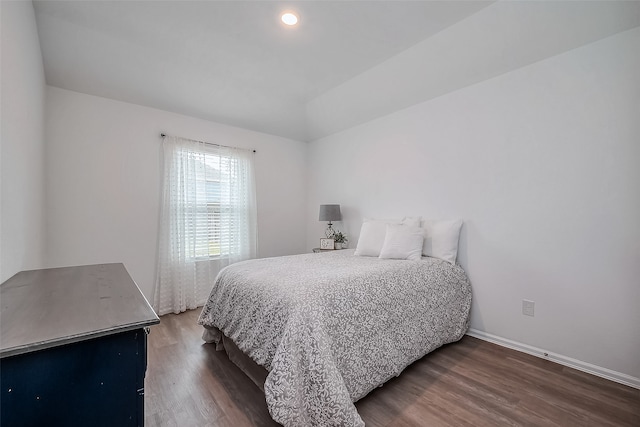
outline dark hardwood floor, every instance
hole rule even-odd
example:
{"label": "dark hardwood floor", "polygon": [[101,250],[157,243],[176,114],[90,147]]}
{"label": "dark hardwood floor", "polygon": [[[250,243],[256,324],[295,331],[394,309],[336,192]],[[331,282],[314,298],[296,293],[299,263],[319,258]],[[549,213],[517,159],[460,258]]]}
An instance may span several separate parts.
{"label": "dark hardwood floor", "polygon": [[[640,426],[640,391],[557,364],[470,337],[466,335],[460,342],[444,346],[408,367],[402,374],[355,404],[367,426],[501,426],[505,425],[538,426]],[[199,309],[177,315],[162,316],[160,325],[152,326],[148,342],[148,367],[146,376],[145,417],[147,427],[164,426],[278,426],[269,416],[263,393],[229,361],[225,353],[215,351],[214,346],[205,344],[201,340],[202,328],[196,324]]]}

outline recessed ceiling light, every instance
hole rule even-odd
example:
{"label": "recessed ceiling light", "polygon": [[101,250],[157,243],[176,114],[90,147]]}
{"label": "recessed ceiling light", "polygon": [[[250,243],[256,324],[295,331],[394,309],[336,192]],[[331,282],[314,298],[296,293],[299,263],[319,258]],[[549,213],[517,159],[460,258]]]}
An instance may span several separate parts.
{"label": "recessed ceiling light", "polygon": [[293,26],[297,24],[298,22],[298,17],[295,13],[291,12],[286,12],[282,14],[281,19],[283,23],[289,26]]}

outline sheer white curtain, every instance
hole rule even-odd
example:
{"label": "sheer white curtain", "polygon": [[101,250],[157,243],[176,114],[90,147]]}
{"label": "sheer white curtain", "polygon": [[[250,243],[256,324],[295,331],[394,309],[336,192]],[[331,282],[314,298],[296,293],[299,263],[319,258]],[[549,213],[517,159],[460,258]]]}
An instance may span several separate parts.
{"label": "sheer white curtain", "polygon": [[231,263],[256,257],[256,211],[255,182],[253,168],[253,153],[248,150],[231,148],[165,135],[163,144],[164,156],[164,181],[160,221],[158,267],[153,306],[157,314],[178,313],[201,306],[205,303],[215,278],[220,270]]}

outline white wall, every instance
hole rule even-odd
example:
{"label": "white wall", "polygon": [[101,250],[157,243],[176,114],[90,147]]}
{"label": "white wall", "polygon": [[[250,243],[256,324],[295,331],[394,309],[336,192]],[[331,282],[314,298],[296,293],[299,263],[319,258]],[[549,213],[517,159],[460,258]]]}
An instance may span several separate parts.
{"label": "white wall", "polygon": [[45,84],[43,66],[32,2],[13,2],[1,1],[0,5],[1,23],[1,142],[0,155],[1,159],[0,176],[0,284],[19,271],[42,267],[44,240],[43,222],[44,190],[44,148],[43,139]]}
{"label": "white wall", "polygon": [[46,108],[47,161],[47,237],[46,264],[53,266],[114,262],[123,262],[147,298],[151,299],[154,287],[161,184],[161,132],[233,146],[256,149],[255,165],[256,169],[258,213],[258,257],[264,257],[304,252],[306,217],[306,144],[291,140],[232,127],[163,111],[55,88],[48,86]]}
{"label": "white wall", "polygon": [[[582,361],[625,375],[640,384],[640,309],[640,166],[640,29],[636,28],[350,129],[311,143],[309,155],[310,174],[307,215],[316,217],[319,203],[341,203],[346,221],[337,227],[346,229],[355,248],[362,216],[396,217],[420,215],[430,218],[462,218],[465,222],[461,238],[460,262],[469,274],[473,287],[472,328]],[[307,230],[308,247],[316,243],[325,225],[311,220]],[[535,318],[521,315],[522,298],[536,301]]]}

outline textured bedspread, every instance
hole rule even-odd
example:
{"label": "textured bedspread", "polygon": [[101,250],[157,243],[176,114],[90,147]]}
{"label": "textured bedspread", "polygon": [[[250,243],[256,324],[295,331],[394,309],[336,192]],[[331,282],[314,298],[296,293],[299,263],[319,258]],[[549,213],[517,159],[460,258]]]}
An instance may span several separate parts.
{"label": "textured bedspread", "polygon": [[273,419],[286,426],[364,426],[353,403],[389,379],[400,374],[405,367],[441,345],[460,339],[467,330],[471,300],[471,288],[463,268],[432,258],[424,258],[419,261],[386,260],[353,256],[353,249],[333,252],[251,260],[231,265],[220,272],[199,319],[200,324],[217,328],[230,338],[250,357],[270,372],[264,385],[266,401]]}

